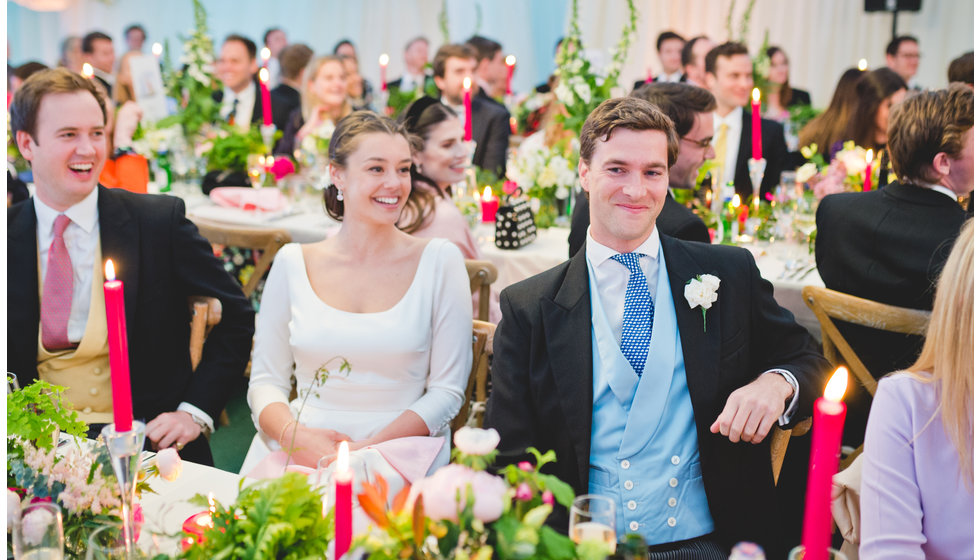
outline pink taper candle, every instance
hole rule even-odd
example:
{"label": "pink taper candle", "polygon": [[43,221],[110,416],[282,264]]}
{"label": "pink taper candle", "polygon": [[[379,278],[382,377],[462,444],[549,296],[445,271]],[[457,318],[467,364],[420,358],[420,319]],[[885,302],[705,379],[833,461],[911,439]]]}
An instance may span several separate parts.
{"label": "pink taper candle", "polygon": [[492,190],[490,186],[486,186],[481,200],[482,222],[486,223],[490,223],[495,221],[496,214],[499,207],[499,199],[493,195]]}
{"label": "pink taper candle", "polygon": [[865,191],[870,191],[872,188],[872,164],[874,157],[874,152],[872,149],[868,149],[866,153],[866,170],[863,189]]}
{"label": "pink taper candle", "polygon": [[265,126],[269,126],[273,124],[272,118],[271,99],[271,95],[268,86],[269,76],[269,72],[267,68],[264,67],[259,70],[259,76],[263,117],[263,123]]}
{"label": "pink taper candle", "polygon": [[653,77],[651,68],[648,66],[646,70],[646,78],[645,83],[652,83],[653,81]]}
{"label": "pink taper candle", "polygon": [[846,389],[848,372],[846,368],[840,366],[827,384],[823,397],[818,398],[814,405],[812,445],[802,540],[805,560],[827,560],[832,531],[831,496],[833,475],[838,472],[842,434],[846,412],[846,406],[841,400]]}
{"label": "pink taper candle", "polygon": [[123,282],[115,279],[114,267],[111,259],[106,261],[105,268],[104,294],[106,313],[113,411],[115,430],[119,432],[126,432],[132,430],[133,414],[129,366]]}
{"label": "pink taper candle", "polygon": [[470,77],[465,77],[463,84],[463,94],[464,116],[464,141],[472,141],[472,109],[471,86],[471,81]]}
{"label": "pink taper candle", "polygon": [[382,92],[387,91],[386,71],[389,60],[388,54],[384,53],[379,56],[380,76],[380,87]]}
{"label": "pink taper candle", "polygon": [[509,96],[512,95],[512,79],[515,67],[516,61],[516,57],[513,55],[509,55],[505,58],[505,62],[507,69],[506,90],[505,94]]}
{"label": "pink taper candle", "polygon": [[760,100],[761,96],[758,88],[753,88],[752,95],[752,101],[751,105],[752,109],[752,159],[757,160],[762,159],[761,120],[761,104]]}
{"label": "pink taper candle", "polygon": [[348,442],[342,441],[339,447],[336,470],[334,474],[335,482],[335,526],[334,559],[339,560],[350,548],[352,537],[352,486],[353,474],[349,467],[349,447]]}

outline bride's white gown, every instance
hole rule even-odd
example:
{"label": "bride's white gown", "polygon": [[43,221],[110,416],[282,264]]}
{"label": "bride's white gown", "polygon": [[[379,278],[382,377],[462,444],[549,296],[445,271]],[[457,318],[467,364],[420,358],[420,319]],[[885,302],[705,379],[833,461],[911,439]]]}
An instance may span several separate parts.
{"label": "bride's white gown", "polygon": [[[330,307],[314,293],[307,274],[300,244],[285,245],[277,255],[266,283],[256,327],[248,400],[257,428],[259,413],[271,403],[287,403],[302,425],[337,430],[356,441],[375,434],[406,410],[412,410],[424,420],[432,435],[448,437],[435,465],[447,464],[449,459],[448,424],[460,409],[472,359],[471,301],[468,278],[460,249],[445,239],[432,239],[425,247],[411,285],[400,301],[388,310],[374,313],[352,313]],[[279,447],[275,440],[278,434],[268,437],[259,429],[240,472],[247,473],[265,456]],[[311,387],[317,370],[325,365],[331,371],[325,383],[313,389],[300,415],[302,392]],[[289,403],[290,379],[295,374],[300,396]],[[352,368],[347,376],[338,372],[343,357]]]}

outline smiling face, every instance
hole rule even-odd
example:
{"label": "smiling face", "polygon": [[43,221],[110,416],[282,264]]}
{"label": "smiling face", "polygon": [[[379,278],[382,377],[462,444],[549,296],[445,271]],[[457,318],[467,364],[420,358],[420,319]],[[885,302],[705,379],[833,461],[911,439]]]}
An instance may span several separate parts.
{"label": "smiling face", "polygon": [[455,105],[462,104],[463,81],[467,77],[472,77],[476,69],[476,62],[475,58],[468,58],[450,57],[446,60],[445,67],[444,76],[435,76],[434,80],[437,86],[449,102]]}
{"label": "smiling face", "polygon": [[619,252],[630,252],[646,240],[653,231],[656,219],[662,209],[668,185],[668,142],[666,133],[658,130],[637,131],[624,128],[616,128],[605,141],[599,140],[590,161],[579,160],[579,175],[583,189],[589,193],[591,228],[591,235],[598,242]]}
{"label": "smiling face", "polygon": [[459,119],[454,117],[450,117],[445,120],[431,127],[422,150],[417,157],[417,161],[424,175],[436,183],[441,189],[464,179],[467,152],[463,144],[463,127]]}
{"label": "smiling face", "polygon": [[419,74],[423,72],[424,67],[428,62],[428,57],[429,45],[427,41],[422,39],[418,39],[411,43],[406,49],[404,53],[404,59],[406,70],[414,74]]}
{"label": "smiling face", "polygon": [[916,75],[920,60],[919,44],[915,41],[909,40],[905,40],[900,43],[895,55],[886,54],[886,62],[887,66],[897,73],[907,82]]}
{"label": "smiling face", "polygon": [[699,169],[704,162],[715,157],[714,150],[710,143],[713,136],[713,116],[711,112],[696,114],[692,129],[680,140],[677,160],[669,171],[669,181],[671,188],[686,189],[694,189]]}
{"label": "smiling face", "polygon": [[887,131],[888,119],[892,109],[896,105],[900,103],[906,98],[907,89],[899,89],[883,100],[879,105],[876,113],[875,120],[876,131],[875,132],[875,141],[879,144],[885,144],[887,140]]}
{"label": "smiling face", "polygon": [[347,90],[347,74],[343,65],[340,61],[330,60],[322,64],[309,84],[310,90],[316,102],[327,107],[340,107],[344,103]]}
{"label": "smiling face", "polygon": [[92,41],[92,52],[85,55],[86,60],[95,68],[107,73],[112,73],[114,68],[115,58],[115,54],[112,41],[107,39],[96,39]]}
{"label": "smiling face", "polygon": [[746,54],[737,54],[732,56],[718,56],[716,60],[715,72],[706,74],[708,88],[715,96],[718,106],[718,113],[723,116],[735,109],[744,106],[748,103],[753,85],[753,70],[751,58]]}
{"label": "smiling face", "polygon": [[789,68],[788,59],[782,51],[775,51],[770,59],[770,67],[768,79],[771,82],[777,84],[785,84],[788,79],[788,74]]}
{"label": "smiling face", "polygon": [[402,135],[393,135],[381,132],[371,132],[363,135],[343,168],[331,166],[331,179],[344,196],[344,221],[359,222],[381,225],[392,225],[396,223],[411,189],[410,173],[411,161],[411,151],[407,140]]}
{"label": "smiling face", "polygon": [[33,137],[25,131],[18,131],[16,137],[21,154],[31,163],[37,195],[44,203],[58,211],[63,211],[84,199],[95,187],[106,158],[107,145],[105,137],[105,124],[102,111],[96,99],[86,90],[70,93],[46,94],[41,101],[37,115],[36,131]]}
{"label": "smiling face", "polygon": [[681,55],[685,42],[679,39],[667,39],[662,43],[658,53],[664,73],[671,74],[678,71],[681,67]]}
{"label": "smiling face", "polygon": [[243,42],[235,40],[229,40],[222,45],[219,58],[216,67],[218,76],[224,86],[237,93],[245,89],[258,69],[255,59],[250,58],[248,50]]}

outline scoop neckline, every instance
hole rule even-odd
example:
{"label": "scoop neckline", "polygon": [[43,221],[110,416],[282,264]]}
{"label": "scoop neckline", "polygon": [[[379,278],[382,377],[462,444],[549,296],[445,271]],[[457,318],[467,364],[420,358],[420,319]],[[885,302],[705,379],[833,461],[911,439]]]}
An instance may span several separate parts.
{"label": "scoop neckline", "polygon": [[301,246],[297,243],[303,274],[305,287],[312,296],[325,307],[330,310],[349,315],[360,316],[368,316],[389,313],[400,307],[414,289],[419,280],[422,264],[426,259],[431,247],[435,245],[436,237],[428,241],[425,246],[420,257],[411,283],[408,288],[398,301],[391,307],[385,310],[368,312],[357,312],[344,310],[331,305],[322,299],[314,290],[305,264],[305,257]]}

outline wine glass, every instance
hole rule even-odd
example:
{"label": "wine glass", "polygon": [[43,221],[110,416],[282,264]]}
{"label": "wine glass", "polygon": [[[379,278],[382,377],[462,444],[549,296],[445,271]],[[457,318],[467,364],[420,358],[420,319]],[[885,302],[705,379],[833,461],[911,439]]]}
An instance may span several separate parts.
{"label": "wine glass", "polygon": [[249,154],[247,157],[247,173],[252,187],[257,189],[262,187],[265,179],[266,171],[266,163],[265,156],[261,154]]}
{"label": "wine glass", "polygon": [[37,502],[24,507],[20,518],[15,521],[13,529],[13,547],[15,560],[61,560],[64,556],[64,539],[61,508],[57,504],[50,502]]}
{"label": "wine glass", "polygon": [[572,541],[577,544],[589,540],[606,543],[611,554],[615,552],[616,546],[615,519],[615,503],[610,497],[594,494],[587,494],[575,498],[570,511],[569,524],[569,535]]}
{"label": "wine glass", "polygon": [[110,524],[101,527],[90,534],[88,541],[88,545],[85,556],[86,560],[127,560],[127,552],[123,535],[122,526],[119,524]]}

